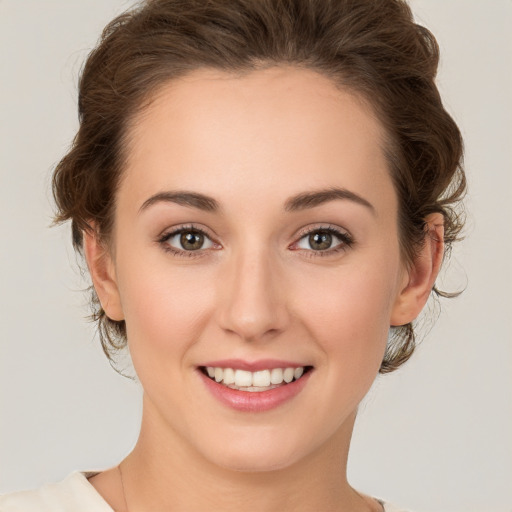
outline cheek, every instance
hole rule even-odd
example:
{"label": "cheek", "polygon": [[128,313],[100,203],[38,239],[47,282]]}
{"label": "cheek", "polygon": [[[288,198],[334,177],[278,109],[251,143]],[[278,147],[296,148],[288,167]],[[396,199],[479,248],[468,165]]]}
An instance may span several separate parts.
{"label": "cheek", "polygon": [[394,299],[396,284],[396,270],[384,271],[379,265],[362,265],[358,268],[352,265],[334,270],[331,274],[312,276],[297,293],[297,305],[303,312],[301,316],[329,361],[335,365],[350,366],[350,373],[373,372],[379,368],[385,349],[390,323],[390,317]]}
{"label": "cheek", "polygon": [[120,266],[119,278],[121,298],[131,353],[137,351],[144,352],[147,357],[156,357],[166,352],[174,354],[193,344],[198,338],[206,321],[207,311],[211,310],[212,290],[203,284],[209,282],[201,271],[190,272],[190,269],[173,267],[166,263],[165,257],[142,265],[134,258]]}

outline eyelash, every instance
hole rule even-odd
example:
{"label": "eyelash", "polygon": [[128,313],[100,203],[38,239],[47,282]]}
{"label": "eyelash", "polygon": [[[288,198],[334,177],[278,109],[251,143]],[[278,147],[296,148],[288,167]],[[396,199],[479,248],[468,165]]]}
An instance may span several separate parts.
{"label": "eyelash", "polygon": [[164,233],[158,238],[157,242],[162,246],[163,250],[179,257],[192,258],[196,258],[204,255],[204,250],[189,251],[177,249],[166,243],[173,237],[180,234],[189,232],[198,233],[212,241],[212,237],[203,229],[194,225],[186,225]]}
{"label": "eyelash", "polygon": [[[305,250],[306,256],[311,258],[331,256],[340,252],[345,251],[354,245],[354,239],[350,234],[335,227],[330,225],[313,227],[301,232],[297,241],[291,245],[296,245],[303,239],[313,233],[322,232],[330,234],[339,239],[341,243],[332,248],[324,250],[312,250],[314,249]],[[162,246],[163,250],[179,257],[192,258],[201,257],[205,255],[205,250],[190,251],[177,249],[166,243],[173,237],[180,234],[190,232],[198,233],[211,240],[213,244],[218,245],[212,239],[208,232],[201,228],[193,225],[185,225],[163,234],[158,238],[157,242]],[[291,249],[294,250],[302,250],[300,249]]]}
{"label": "eyelash", "polygon": [[[353,247],[354,243],[354,239],[349,233],[331,225],[324,225],[306,229],[299,234],[299,239],[291,245],[296,245],[303,239],[313,233],[321,232],[330,234],[339,239],[341,243],[331,248],[324,250],[306,250],[306,257],[325,257],[337,254]],[[294,250],[300,250],[299,248]]]}

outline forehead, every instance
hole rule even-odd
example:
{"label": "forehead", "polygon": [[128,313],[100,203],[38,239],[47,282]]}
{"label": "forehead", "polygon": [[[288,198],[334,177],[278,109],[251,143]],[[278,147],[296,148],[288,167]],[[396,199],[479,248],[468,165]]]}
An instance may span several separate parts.
{"label": "forehead", "polygon": [[278,66],[241,75],[208,69],[198,70],[162,86],[154,95],[151,102],[133,121],[128,132],[127,163],[123,187],[141,197],[168,188],[192,189],[213,196],[224,194],[228,197],[245,193],[270,199],[274,193],[292,195],[306,188],[345,187],[362,194],[379,195],[376,186],[389,187],[390,182],[383,147],[385,136],[383,128],[370,107],[357,95],[339,89],[330,79],[311,70],[287,66]]}

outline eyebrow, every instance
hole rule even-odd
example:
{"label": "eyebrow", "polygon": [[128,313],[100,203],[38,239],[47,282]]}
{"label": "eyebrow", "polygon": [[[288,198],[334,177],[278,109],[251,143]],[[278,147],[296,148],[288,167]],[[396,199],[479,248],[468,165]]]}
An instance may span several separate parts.
{"label": "eyebrow", "polygon": [[347,200],[363,206],[369,209],[374,216],[376,213],[374,206],[367,200],[352,191],[342,188],[332,187],[334,188],[323,189],[316,191],[308,192],[299,194],[288,199],[285,204],[285,211],[291,212],[309,209],[334,200]]}
{"label": "eyebrow", "polygon": [[177,192],[161,192],[154,195],[147,199],[142,205],[139,210],[139,213],[153,205],[160,202],[171,202],[179,205],[191,207],[210,212],[215,212],[220,210],[220,205],[216,200],[208,196],[195,192],[179,191]]}
{"label": "eyebrow", "polygon": [[[375,215],[375,208],[370,202],[352,191],[342,188],[334,188],[323,189],[315,191],[301,193],[291,197],[285,203],[284,211],[289,212],[300,211],[318,206],[325,203],[335,200],[347,200],[366,207]],[[160,202],[169,202],[184,206],[190,207],[209,212],[217,212],[221,210],[219,203],[214,198],[197,192],[179,191],[174,192],[170,191],[155,194],[146,200],[139,209],[139,213]]]}

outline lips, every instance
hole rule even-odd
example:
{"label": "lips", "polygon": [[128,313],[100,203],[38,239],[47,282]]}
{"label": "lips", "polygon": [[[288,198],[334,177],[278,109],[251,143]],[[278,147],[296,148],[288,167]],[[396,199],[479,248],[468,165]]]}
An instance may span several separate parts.
{"label": "lips", "polygon": [[309,379],[313,367],[285,361],[260,361],[252,363],[241,361],[223,361],[211,362],[199,368],[202,379],[212,395],[226,405],[237,410],[257,412],[272,409],[295,397],[303,388]]}

